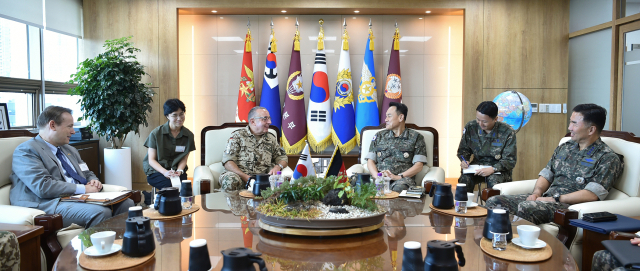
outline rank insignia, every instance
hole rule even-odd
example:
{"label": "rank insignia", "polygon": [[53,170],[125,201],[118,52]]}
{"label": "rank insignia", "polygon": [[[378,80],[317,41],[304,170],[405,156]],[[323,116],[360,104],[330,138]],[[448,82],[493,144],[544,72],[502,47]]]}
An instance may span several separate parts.
{"label": "rank insignia", "polygon": [[577,176],[576,181],[581,184],[584,183],[584,178],[582,177],[578,177]]}
{"label": "rank insignia", "polygon": [[409,153],[406,152],[403,154],[404,158],[408,158],[409,157]]}
{"label": "rank insignia", "polygon": [[501,156],[500,154],[496,155],[495,154],[495,159],[498,160],[502,157]]}

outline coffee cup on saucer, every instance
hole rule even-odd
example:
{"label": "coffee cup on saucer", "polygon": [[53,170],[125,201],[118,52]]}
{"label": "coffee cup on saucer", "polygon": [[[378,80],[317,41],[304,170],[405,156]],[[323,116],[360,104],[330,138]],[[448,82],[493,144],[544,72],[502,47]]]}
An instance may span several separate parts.
{"label": "coffee cup on saucer", "polygon": [[110,252],[114,243],[115,239],[116,233],[115,231],[104,231],[102,232],[95,233],[90,236],[90,238],[92,243],[98,253],[103,254]]}
{"label": "coffee cup on saucer", "polygon": [[540,228],[536,226],[530,225],[519,225],[518,227],[517,225],[517,230],[519,237],[520,241],[523,245],[530,246],[535,246],[537,241],[540,234]]}
{"label": "coffee cup on saucer", "polygon": [[467,204],[468,206],[472,204],[474,202],[473,200],[475,195],[473,194],[475,193],[471,193],[467,192],[467,195],[468,199]]}

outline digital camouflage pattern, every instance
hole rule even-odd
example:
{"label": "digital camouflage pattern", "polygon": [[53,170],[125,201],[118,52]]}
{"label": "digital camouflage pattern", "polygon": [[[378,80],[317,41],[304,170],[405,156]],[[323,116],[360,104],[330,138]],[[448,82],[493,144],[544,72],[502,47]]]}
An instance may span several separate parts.
{"label": "digital camouflage pattern", "polygon": [[18,241],[16,237],[12,232],[6,231],[0,231],[0,270],[10,270],[15,271],[20,270],[20,249]]}
{"label": "digital camouflage pattern", "polygon": [[[622,173],[624,166],[621,156],[617,154],[599,138],[593,144],[580,151],[578,143],[570,140],[557,147],[547,166],[538,174],[551,183],[550,187],[543,193],[542,197],[553,197],[567,194],[582,190],[592,191],[601,200],[605,199],[614,181],[618,179]],[[568,204],[552,202],[536,201],[525,201],[530,194],[522,194],[520,195],[501,195],[490,198],[487,202],[487,206],[501,205],[507,207],[511,213],[536,224],[547,223],[553,220],[554,210],[568,208]]]}
{"label": "digital camouflage pattern", "polygon": [[[516,164],[517,158],[516,133],[514,129],[509,125],[501,121],[496,122],[490,133],[485,133],[475,120],[467,123],[464,128],[462,137],[457,152],[457,157],[462,163],[461,156],[472,165],[483,165],[492,166],[501,174],[493,174],[486,177],[487,186],[492,188],[495,184],[512,181],[512,171]],[[485,177],[469,174],[462,174],[457,182],[465,184],[469,187],[473,187],[478,183],[485,181]],[[474,158],[471,160],[472,154]]]}
{"label": "digital camouflage pattern", "polygon": [[[395,137],[393,131],[385,129],[376,133],[369,148],[369,152],[364,159],[372,159],[376,164],[378,171],[388,170],[397,175],[404,172],[413,166],[416,162],[421,162],[426,166],[428,162],[427,157],[426,145],[424,141],[424,137],[419,133],[411,129],[406,129],[399,137]],[[400,192],[416,185],[415,176],[411,177],[406,177],[396,181],[392,181],[390,188],[392,191]]]}
{"label": "digital camouflage pattern", "polygon": [[622,265],[609,251],[605,250],[601,250],[594,253],[592,261],[592,266],[591,271],[624,271],[626,270]]}
{"label": "digital camouflage pattern", "polygon": [[[250,175],[267,173],[278,163],[282,161],[289,162],[284,150],[278,143],[276,138],[272,133],[267,133],[258,138],[252,134],[248,126],[242,129],[239,129],[233,132],[228,142],[222,158],[223,165],[229,161],[233,161],[243,173]],[[219,181],[222,189],[227,191],[238,190],[244,187],[245,183],[238,174],[225,170],[221,175]]]}

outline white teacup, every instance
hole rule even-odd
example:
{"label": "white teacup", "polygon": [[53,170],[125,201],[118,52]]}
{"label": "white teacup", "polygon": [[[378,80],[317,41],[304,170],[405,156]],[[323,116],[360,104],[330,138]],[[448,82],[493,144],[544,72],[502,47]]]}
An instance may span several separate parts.
{"label": "white teacup", "polygon": [[520,240],[524,245],[529,246],[533,246],[535,245],[540,233],[540,228],[536,226],[528,225],[519,225],[521,226],[517,226],[517,230]]}
{"label": "white teacup", "polygon": [[115,239],[116,233],[115,231],[105,231],[101,232],[95,233],[90,236],[91,241],[97,252],[102,254],[106,253],[110,251],[113,245]]}
{"label": "white teacup", "polygon": [[470,205],[473,201],[474,203],[474,195],[475,197],[474,193],[467,193],[468,199],[467,205]]}

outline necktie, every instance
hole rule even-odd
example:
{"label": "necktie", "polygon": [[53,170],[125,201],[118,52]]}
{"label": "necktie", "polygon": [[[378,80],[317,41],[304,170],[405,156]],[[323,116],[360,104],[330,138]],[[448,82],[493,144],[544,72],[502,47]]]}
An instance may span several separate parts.
{"label": "necktie", "polygon": [[87,180],[75,172],[75,171],[72,167],[67,161],[64,156],[60,148],[58,148],[56,154],[57,157],[60,161],[65,171],[67,176],[72,178],[79,183],[85,185],[87,184]]}

